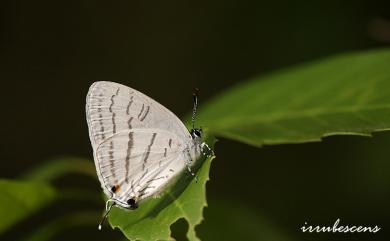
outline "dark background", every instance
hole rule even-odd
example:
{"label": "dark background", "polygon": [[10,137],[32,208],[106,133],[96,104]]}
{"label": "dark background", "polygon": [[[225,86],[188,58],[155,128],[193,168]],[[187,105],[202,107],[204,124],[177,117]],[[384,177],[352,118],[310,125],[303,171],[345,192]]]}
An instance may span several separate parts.
{"label": "dark background", "polygon": [[[77,156],[92,159],[84,110],[85,98],[89,85],[95,80],[112,80],[128,85],[149,95],[181,117],[191,110],[192,104],[191,94],[194,87],[200,88],[200,106],[217,93],[250,78],[285,67],[342,52],[386,46],[390,45],[390,1],[285,1],[144,1],[17,1],[5,0],[0,3],[0,68],[2,115],[0,132],[2,161],[0,177],[13,178],[49,159],[61,156]],[[224,222],[235,222],[255,227],[248,231],[236,229],[239,238],[250,232],[262,232],[263,224],[235,217],[234,211],[240,207],[269,224],[290,240],[387,240],[389,234],[386,230],[389,224],[390,170],[388,162],[390,133],[379,133],[372,138],[356,137],[330,137],[319,143],[273,146],[259,149],[223,139],[218,142],[216,148],[217,159],[212,163],[211,180],[208,185],[209,206],[205,212],[206,220],[199,230],[200,236],[207,240],[220,240],[223,235],[232,238]],[[332,226],[338,217],[344,225],[382,226],[382,230],[376,234],[303,234],[299,229],[306,220],[309,224]],[[119,232],[107,231],[100,233],[91,227],[61,234],[57,239],[83,240],[87,237],[97,240],[120,238]],[[42,213],[29,222],[35,224],[53,217]],[[229,212],[217,213],[221,202],[225,202]],[[63,204],[63,210],[80,207],[75,204]],[[84,182],[82,178],[76,177],[63,183]],[[17,228],[6,234],[11,240]],[[99,188],[98,183],[87,183],[92,188]],[[92,206],[96,211],[103,206]]]}

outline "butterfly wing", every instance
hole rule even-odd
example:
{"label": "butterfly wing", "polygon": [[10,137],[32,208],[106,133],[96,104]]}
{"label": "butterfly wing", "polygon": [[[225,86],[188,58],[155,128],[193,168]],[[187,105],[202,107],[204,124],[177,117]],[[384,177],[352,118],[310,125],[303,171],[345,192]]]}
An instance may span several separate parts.
{"label": "butterfly wing", "polygon": [[136,90],[126,86],[117,83],[104,81],[100,81],[92,84],[87,95],[86,106],[87,121],[89,126],[89,130],[91,142],[94,149],[102,142],[106,140],[109,136],[124,130],[133,129],[159,129],[169,131],[176,134],[180,138],[188,141],[191,137],[187,129],[178,117],[166,108],[151,98]]}
{"label": "butterfly wing", "polygon": [[95,159],[99,177],[106,193],[109,196],[123,207],[127,207],[127,201],[131,198],[139,201],[148,197],[156,193],[167,183],[185,168],[188,157],[185,152],[186,144],[173,133],[158,129],[132,129],[122,131],[111,136],[97,147]]}
{"label": "butterfly wing", "polygon": [[[94,152],[95,166],[104,191],[109,197],[115,196],[118,201],[124,201],[126,194],[134,195],[139,198],[151,195],[162,185],[184,168],[187,156],[183,156],[191,138],[190,134],[182,122],[170,111],[149,97],[133,89],[123,85],[111,82],[100,81],[95,83],[91,86],[87,96],[86,112],[90,138]],[[154,188],[149,187],[147,195],[144,189],[147,182],[152,183],[160,172],[169,177],[165,180],[159,178],[158,185],[153,184]],[[166,171],[169,175],[165,173],[165,167],[169,167]],[[174,170],[174,173],[170,173],[169,169]]]}

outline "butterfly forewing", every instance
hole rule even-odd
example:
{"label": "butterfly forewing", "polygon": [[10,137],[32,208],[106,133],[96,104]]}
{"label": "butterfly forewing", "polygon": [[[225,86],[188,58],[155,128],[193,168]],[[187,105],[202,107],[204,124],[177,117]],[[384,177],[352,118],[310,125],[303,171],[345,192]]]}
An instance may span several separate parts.
{"label": "butterfly forewing", "polygon": [[90,134],[92,144],[94,148],[101,142],[105,140],[108,136],[124,130],[135,128],[142,129],[149,129],[151,128],[165,130],[174,133],[183,140],[191,138],[188,131],[182,122],[169,110],[154,100],[138,91],[123,85],[117,83],[102,81],[93,83],[90,88],[87,97],[87,104],[86,108]]}

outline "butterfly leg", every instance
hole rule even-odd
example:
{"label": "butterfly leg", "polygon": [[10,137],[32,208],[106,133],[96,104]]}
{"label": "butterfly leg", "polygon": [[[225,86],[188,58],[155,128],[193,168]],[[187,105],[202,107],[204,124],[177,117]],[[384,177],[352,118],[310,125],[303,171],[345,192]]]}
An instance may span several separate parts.
{"label": "butterfly leg", "polygon": [[196,174],[192,171],[191,164],[192,166],[192,161],[190,153],[188,149],[187,150],[186,152],[188,156],[186,163],[187,168],[189,173],[194,177],[195,181],[195,182],[199,182],[198,181]]}
{"label": "butterfly leg", "polygon": [[202,154],[206,156],[207,157],[214,156],[214,152],[213,151],[207,144],[208,143],[203,142],[202,144],[201,142],[201,148]]}
{"label": "butterfly leg", "polygon": [[194,178],[196,183],[198,182],[197,176],[196,175],[192,170],[189,163],[188,165],[187,163],[187,168],[189,172]]}

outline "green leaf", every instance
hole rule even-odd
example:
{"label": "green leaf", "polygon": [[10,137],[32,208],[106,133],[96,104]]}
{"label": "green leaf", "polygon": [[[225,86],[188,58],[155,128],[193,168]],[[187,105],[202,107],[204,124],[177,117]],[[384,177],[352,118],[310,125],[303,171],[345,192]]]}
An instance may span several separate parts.
{"label": "green leaf", "polygon": [[390,49],[378,50],[346,54],[276,72],[265,77],[257,78],[244,84],[239,85],[218,96],[207,105],[201,107],[198,122],[208,127],[212,134],[240,141],[251,145],[260,146],[264,144],[296,143],[321,140],[321,137],[338,134],[369,135],[375,131],[388,130],[390,126]]}
{"label": "green leaf", "polygon": [[22,178],[31,180],[48,182],[65,175],[67,175],[70,173],[77,173],[92,177],[92,178],[97,179],[96,170],[94,166],[93,161],[84,159],[71,157],[61,158],[51,160],[42,165],[37,166],[36,168],[23,175]]}
{"label": "green leaf", "polygon": [[89,226],[90,227],[96,225],[97,220],[99,220],[100,214],[95,212],[89,211],[80,211],[68,214],[67,214],[58,218],[50,220],[50,222],[45,225],[41,227],[36,228],[32,234],[30,234],[23,239],[25,241],[39,241],[54,240],[54,237],[60,233],[72,228],[83,227]]}
{"label": "green leaf", "polygon": [[[45,163],[39,165],[21,176],[22,180],[29,180],[43,182],[47,182],[51,183],[57,179],[67,175],[78,174],[93,178],[97,181],[96,169],[92,160],[85,159],[73,157],[64,157],[50,160]],[[100,202],[101,200],[98,195],[100,190],[85,190],[81,188],[76,188],[72,187],[70,188],[61,188],[60,192],[58,192],[56,198],[68,201],[83,201]]]}
{"label": "green leaf", "polygon": [[53,200],[55,196],[55,192],[52,187],[43,183],[33,182],[26,182],[2,179],[0,179],[0,212],[3,218],[0,219],[0,233],[4,232],[7,229],[19,221],[29,216],[34,213],[39,209],[43,207]]}
{"label": "green leaf", "polygon": [[109,219],[112,227],[118,227],[125,235],[129,240],[172,240],[170,226],[181,218],[185,218],[189,225],[187,236],[190,241],[199,240],[196,235],[195,230],[195,226],[201,223],[203,219],[203,208],[207,205],[205,184],[209,178],[209,171],[211,162],[214,157],[210,157],[203,160],[199,160],[195,169],[198,169],[197,174],[198,182],[195,182],[189,173],[185,171],[182,176],[179,177],[177,181],[167,187],[163,194],[158,198],[152,198],[142,203],[139,208],[133,211],[128,211],[118,208],[114,208],[111,212]]}

